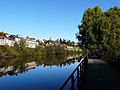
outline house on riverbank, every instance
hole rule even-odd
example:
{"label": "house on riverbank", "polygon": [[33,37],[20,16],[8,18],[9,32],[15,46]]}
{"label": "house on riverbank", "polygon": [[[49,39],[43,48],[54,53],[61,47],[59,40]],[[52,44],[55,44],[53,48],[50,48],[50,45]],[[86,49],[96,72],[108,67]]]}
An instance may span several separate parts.
{"label": "house on riverbank", "polygon": [[32,48],[36,48],[37,44],[38,46],[38,41],[37,43],[35,38],[31,38],[27,37],[23,39],[26,41],[27,47]]}
{"label": "house on riverbank", "polygon": [[81,51],[81,50],[77,45],[77,43],[76,43],[72,41],[72,43],[69,39],[68,41],[64,40],[62,41],[58,39],[57,40],[53,40],[49,39],[49,40],[44,39],[43,41],[37,40],[35,38],[31,38],[27,36],[26,38],[21,37],[20,38],[18,34],[16,35],[12,35],[7,33],[1,32],[0,33],[0,45],[4,46],[5,45],[14,46],[14,44],[16,41],[19,45],[20,40],[24,40],[26,45],[26,47],[31,48],[36,48],[36,46],[41,46],[43,48],[47,46],[59,46],[60,48],[64,48],[65,50],[72,51]]}
{"label": "house on riverbank", "polygon": [[6,45],[13,46],[15,42],[15,41],[8,37],[2,36],[0,36],[0,44],[1,46]]}
{"label": "house on riverbank", "polygon": [[20,40],[23,40],[21,39],[25,40],[26,44],[26,47],[33,48],[35,48],[38,44],[38,42],[34,39],[36,38],[30,38],[28,37],[24,38],[20,37],[17,35],[12,35],[5,33],[4,35],[0,35],[0,45],[3,46],[5,45],[14,46],[14,44],[16,41],[19,45]]}

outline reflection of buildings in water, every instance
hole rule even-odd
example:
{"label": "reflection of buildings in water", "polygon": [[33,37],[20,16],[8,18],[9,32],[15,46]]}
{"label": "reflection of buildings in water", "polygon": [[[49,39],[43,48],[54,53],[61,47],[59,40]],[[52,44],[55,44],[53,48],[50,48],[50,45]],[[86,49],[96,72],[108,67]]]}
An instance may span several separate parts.
{"label": "reflection of buildings in water", "polygon": [[6,68],[4,67],[0,68],[0,72],[5,73],[6,73],[13,70],[13,66],[9,66]]}
{"label": "reflection of buildings in water", "polygon": [[73,59],[73,56],[69,56],[68,55],[67,60],[72,59]]}
{"label": "reflection of buildings in water", "polygon": [[45,67],[45,64],[40,65],[43,67]]}
{"label": "reflection of buildings in water", "polygon": [[41,61],[43,62],[38,64],[37,62],[34,62],[36,61],[26,63],[26,65],[25,63],[23,67],[23,65],[18,65],[18,67],[16,68],[13,66],[8,66],[7,68],[5,67],[0,68],[0,77],[4,76],[2,75],[7,75],[7,74],[11,76],[16,75],[17,76],[22,73],[28,72],[28,70],[34,69],[37,67],[35,66],[40,66],[45,67],[46,66],[50,66],[51,69],[53,67],[51,66],[63,67],[67,65],[70,65],[76,62],[79,62],[80,58],[79,57],[81,56],[77,55],[73,55],[75,56],[69,56],[65,58],[55,58],[44,60]]}
{"label": "reflection of buildings in water", "polygon": [[0,77],[3,77],[1,76],[6,75],[13,70],[13,66],[8,66],[7,68],[5,67],[0,68]]}
{"label": "reflection of buildings in water", "polygon": [[78,61],[78,59],[83,55],[79,54],[81,55],[69,55],[66,60],[73,60]]}
{"label": "reflection of buildings in water", "polygon": [[25,71],[20,70],[20,66],[17,66],[19,67],[15,70],[16,69],[12,66],[8,66],[7,68],[5,67],[0,68],[0,77],[4,76],[2,75],[7,75],[7,74],[11,76],[14,75],[18,76],[20,74],[26,72],[31,69],[35,69],[36,65],[37,66],[35,62],[28,62],[30,63],[26,63],[25,66],[26,67]]}
{"label": "reflection of buildings in water", "polygon": [[32,69],[33,69],[37,66],[36,63],[37,62],[28,62],[30,63],[26,63],[25,66],[27,70]]}
{"label": "reflection of buildings in water", "polygon": [[[39,66],[46,67],[46,66],[50,66],[51,69],[53,65],[54,66],[60,67],[72,64],[76,62],[77,62],[81,61],[78,59],[82,59],[79,57],[82,55],[70,55],[66,57],[64,55],[64,58],[62,57],[57,56],[57,58],[53,58],[55,57],[53,56],[49,58],[44,59],[46,60],[42,60],[42,63],[39,63]],[[58,57],[59,57],[59,58],[58,59]]]}
{"label": "reflection of buildings in water", "polygon": [[4,71],[4,73],[8,72],[13,70],[13,66],[8,66]]}

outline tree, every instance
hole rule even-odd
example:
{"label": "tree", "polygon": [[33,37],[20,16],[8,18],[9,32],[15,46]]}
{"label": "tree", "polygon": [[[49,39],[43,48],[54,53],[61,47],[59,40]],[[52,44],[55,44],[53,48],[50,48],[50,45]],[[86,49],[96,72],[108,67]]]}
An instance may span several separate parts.
{"label": "tree", "polygon": [[120,55],[120,8],[116,7],[111,8],[105,12],[101,12],[103,11],[97,6],[94,8],[88,8],[84,13],[81,25],[78,26],[79,30],[79,33],[75,35],[78,39],[81,45],[84,46],[85,44],[85,47],[89,49],[91,52],[97,49],[98,50],[102,52],[107,51],[112,61],[116,60],[115,61],[115,62],[120,63],[120,59],[119,61]]}
{"label": "tree", "polygon": [[109,40],[108,44],[110,48],[109,50],[111,55],[109,56],[114,57],[120,57],[120,8],[116,7],[112,7],[114,8],[111,8],[107,11],[105,13],[106,17],[109,19],[110,25],[110,29]]}
{"label": "tree", "polygon": [[99,27],[98,29],[96,25],[98,24],[98,20],[104,16],[104,12],[103,14],[102,9],[97,6],[94,8],[88,8],[85,12],[83,16],[82,23],[82,24],[78,26],[79,30],[79,35],[76,37],[80,40],[81,40],[82,47],[83,46],[87,47],[86,48],[94,50],[97,49],[97,48],[98,44],[97,46],[98,41],[97,38],[99,38],[99,32],[98,34],[99,30]]}
{"label": "tree", "polygon": [[0,32],[0,36],[5,36],[6,38],[6,34],[4,32]]}
{"label": "tree", "polygon": [[25,40],[23,39],[21,39],[18,43],[16,42],[15,41],[14,46],[17,52],[19,52],[19,55],[25,57],[30,53],[28,52],[27,54],[27,48],[26,47],[27,45]]}

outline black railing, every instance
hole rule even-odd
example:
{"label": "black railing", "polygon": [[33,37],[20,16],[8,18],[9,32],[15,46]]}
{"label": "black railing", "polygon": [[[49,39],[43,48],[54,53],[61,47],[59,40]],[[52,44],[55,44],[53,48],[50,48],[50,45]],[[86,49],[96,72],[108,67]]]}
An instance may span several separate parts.
{"label": "black railing", "polygon": [[83,58],[80,60],[80,63],[68,78],[62,85],[59,89],[60,90],[80,90],[82,87],[82,83],[84,78],[84,74],[86,69],[87,63],[87,57]]}

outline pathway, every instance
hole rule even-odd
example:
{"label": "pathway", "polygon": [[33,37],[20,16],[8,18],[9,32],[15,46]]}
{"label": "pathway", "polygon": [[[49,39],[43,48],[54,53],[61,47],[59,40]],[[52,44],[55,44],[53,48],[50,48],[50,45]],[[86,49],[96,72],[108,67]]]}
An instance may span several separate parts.
{"label": "pathway", "polygon": [[88,65],[85,77],[85,80],[83,84],[83,90],[120,90],[120,72],[118,71],[114,68],[107,64],[103,61],[99,59],[89,59],[88,61]]}

